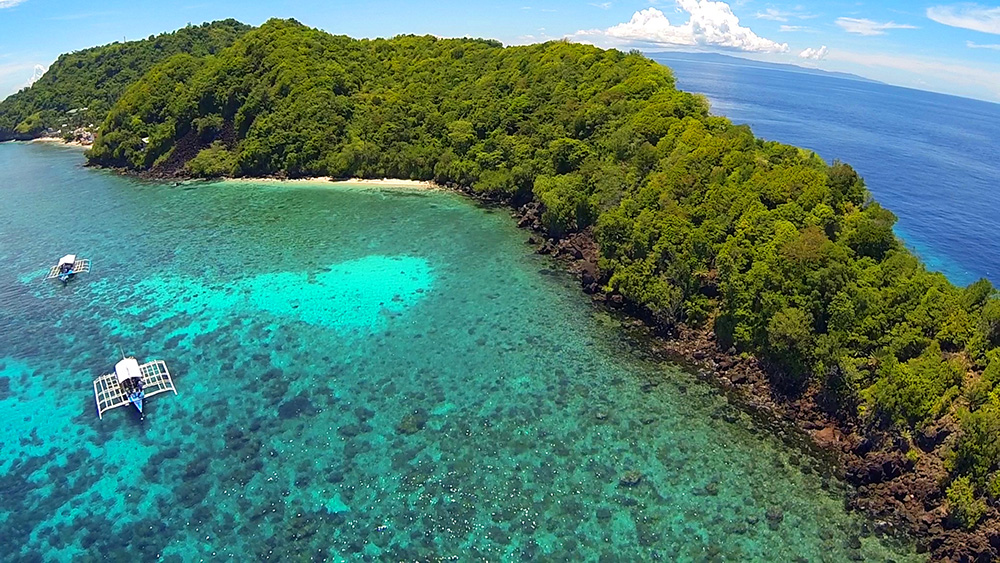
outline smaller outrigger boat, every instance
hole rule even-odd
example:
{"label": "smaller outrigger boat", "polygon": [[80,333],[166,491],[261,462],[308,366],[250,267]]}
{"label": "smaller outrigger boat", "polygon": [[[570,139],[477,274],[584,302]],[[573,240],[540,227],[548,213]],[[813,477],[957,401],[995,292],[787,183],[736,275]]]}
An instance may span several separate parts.
{"label": "smaller outrigger boat", "polygon": [[70,254],[61,258],[57,264],[50,269],[46,279],[59,279],[64,285],[77,274],[82,273],[90,272],[91,261],[87,259],[78,259],[76,255]]}
{"label": "smaller outrigger boat", "polygon": [[140,365],[134,357],[125,357],[123,352],[122,359],[115,366],[114,373],[105,374],[93,381],[99,418],[103,418],[103,413],[111,409],[130,404],[135,407],[142,417],[144,405],[144,400],[154,395],[167,391],[177,393],[165,363],[160,359]]}

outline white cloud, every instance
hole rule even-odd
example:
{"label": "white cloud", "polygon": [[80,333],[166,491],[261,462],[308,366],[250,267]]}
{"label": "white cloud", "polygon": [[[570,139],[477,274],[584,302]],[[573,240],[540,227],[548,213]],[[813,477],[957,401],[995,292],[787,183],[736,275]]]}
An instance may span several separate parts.
{"label": "white cloud", "polygon": [[782,22],[787,22],[791,19],[811,19],[818,16],[811,14],[802,11],[803,7],[799,6],[790,11],[781,10],[774,8],[766,8],[763,12],[759,12],[754,16],[758,19],[761,19]]}
{"label": "white cloud", "polygon": [[32,70],[34,65],[31,63],[18,62],[16,63],[6,63],[0,64],[0,100],[1,100],[27,86],[26,78]]}
{"label": "white cloud", "polygon": [[829,52],[828,47],[824,45],[817,49],[812,48],[808,48],[799,53],[800,58],[815,60],[821,60],[825,58]]}
{"label": "white cloud", "polygon": [[0,9],[10,8],[22,3],[27,0],[0,0]]}
{"label": "white cloud", "polygon": [[810,31],[809,27],[802,26],[788,25],[779,25],[779,31],[784,32],[793,32],[806,31]]}
{"label": "white cloud", "polygon": [[897,24],[893,22],[880,23],[869,19],[864,19],[841,17],[836,20],[836,23],[847,32],[867,36],[884,35],[886,30],[893,29],[917,29],[916,26],[905,24]]}
{"label": "white cloud", "polygon": [[768,8],[763,12],[758,12],[755,18],[762,19],[782,22],[786,22],[794,15],[789,12],[784,12],[774,8]]}
{"label": "white cloud", "polygon": [[[913,85],[924,88],[930,85],[937,85],[937,90],[993,100],[1000,101],[1000,67],[991,69],[983,66],[968,66],[959,60],[923,57],[851,52],[838,49],[829,53],[827,61],[838,61],[864,67],[880,69],[878,73],[866,73],[870,77],[886,79],[887,70],[903,71],[903,77]],[[905,82],[897,79],[896,83]]]}
{"label": "white cloud", "polygon": [[29,80],[25,85],[27,87],[31,86],[41,78],[49,68],[40,64],[35,64],[34,67],[32,76]]}
{"label": "white cloud", "polygon": [[613,6],[612,2],[605,2],[601,3],[591,3],[590,5],[598,8],[606,10],[611,8]]}
{"label": "white cloud", "polygon": [[971,3],[946,6],[935,6],[927,9],[926,14],[929,19],[945,25],[993,34],[1000,34],[1000,7],[990,8]]}
{"label": "white cloud", "polygon": [[751,29],[741,26],[738,18],[727,3],[713,0],[676,0],[677,13],[687,12],[689,19],[685,24],[673,25],[662,12],[655,8],[648,8],[635,13],[629,22],[619,24],[604,30],[584,30],[571,35],[569,39],[615,46],[632,45],[675,46],[711,46],[750,52],[788,52],[788,45],[757,36]]}
{"label": "white cloud", "polygon": [[1000,50],[1000,44],[978,44],[968,40],[966,44],[968,48],[979,49],[983,49]]}

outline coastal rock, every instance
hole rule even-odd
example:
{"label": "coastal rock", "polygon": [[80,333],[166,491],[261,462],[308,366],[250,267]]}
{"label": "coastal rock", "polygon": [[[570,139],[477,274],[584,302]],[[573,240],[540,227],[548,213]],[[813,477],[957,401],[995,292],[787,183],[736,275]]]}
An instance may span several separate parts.
{"label": "coastal rock", "polygon": [[619,485],[625,487],[635,487],[639,485],[643,479],[643,475],[639,472],[634,470],[629,470],[621,477],[619,481]]}
{"label": "coastal rock", "polygon": [[850,481],[857,486],[881,483],[899,476],[906,470],[907,460],[896,454],[876,454],[850,462],[847,473]]}
{"label": "coastal rock", "polygon": [[405,415],[396,427],[397,432],[407,435],[415,434],[424,428],[429,418],[427,412],[421,408],[412,413]]}
{"label": "coastal rock", "polygon": [[929,452],[934,450],[944,442],[953,432],[953,428],[947,423],[943,421],[938,422],[925,428],[916,434],[915,439],[916,444],[925,452]]}
{"label": "coastal rock", "polygon": [[644,518],[636,518],[635,525],[638,543],[644,547],[652,547],[659,538],[659,534],[657,533],[653,523]]}
{"label": "coastal rock", "polygon": [[717,496],[719,492],[719,483],[716,479],[706,484],[704,488],[704,494],[708,496]]}
{"label": "coastal rock", "polygon": [[182,476],[184,481],[189,481],[203,475],[208,468],[210,463],[210,458],[206,457],[196,458],[196,459],[188,464],[187,465]]}
{"label": "coastal rock", "polygon": [[843,435],[834,426],[828,426],[820,429],[812,434],[813,439],[816,444],[822,448],[833,449],[839,450],[843,447],[844,443]]}
{"label": "coastal rock", "polygon": [[281,404],[278,409],[278,415],[281,420],[286,420],[298,417],[304,415],[311,415],[316,414],[317,410],[307,396],[300,394],[294,398]]}
{"label": "coastal rock", "polygon": [[777,530],[783,521],[784,517],[783,511],[780,507],[772,506],[766,510],[765,517],[769,527],[773,530]]}

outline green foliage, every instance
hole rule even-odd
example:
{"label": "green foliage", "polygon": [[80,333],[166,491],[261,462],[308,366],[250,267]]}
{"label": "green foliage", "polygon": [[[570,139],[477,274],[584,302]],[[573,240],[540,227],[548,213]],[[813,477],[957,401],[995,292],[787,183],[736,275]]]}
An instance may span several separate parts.
{"label": "green foliage", "polygon": [[205,116],[192,119],[192,125],[200,141],[212,142],[216,137],[222,133],[225,124],[223,118],[217,114],[212,114]]}
{"label": "green foliage", "polygon": [[987,510],[985,503],[980,499],[976,498],[974,488],[967,477],[959,477],[947,488],[947,500],[949,516],[966,529],[973,529]]}
{"label": "green foliage", "polygon": [[28,116],[22,121],[16,125],[13,131],[19,135],[28,135],[32,136],[40,134],[45,131],[45,121],[40,112],[36,112]]}
{"label": "green foliage", "polygon": [[947,401],[951,398],[946,392],[961,382],[964,371],[960,365],[943,357],[939,345],[935,342],[918,357],[903,363],[898,362],[893,356],[888,357],[880,367],[878,381],[864,392],[864,396],[873,410],[900,424],[918,425],[938,415],[948,406]]}
{"label": "green foliage", "polygon": [[[696,97],[674,90],[670,71],[644,58],[561,42],[506,49],[492,41],[403,36],[388,40],[358,41],[308,28],[292,20],[272,20],[239,38],[231,47],[188,66],[171,58],[150,71],[123,96],[106,121],[90,156],[93,163],[147,170],[155,162],[174,167],[218,139],[236,156],[235,175],[285,174],[291,177],[313,175],[382,177],[389,176],[460,183],[489,194],[527,197],[537,189],[539,199],[552,205],[547,220],[559,232],[584,227],[594,220],[594,207],[610,205],[623,186],[609,184],[623,166],[598,158],[600,145],[623,130],[635,110],[655,99],[669,122],[682,115],[707,116],[707,106]],[[655,133],[620,139],[630,152],[639,151],[655,163],[655,149],[642,140],[658,140]],[[169,159],[159,160],[171,145],[185,147]],[[158,135],[171,139],[161,145],[141,141]],[[560,179],[537,184],[541,175]],[[579,179],[560,178],[573,172]]]}
{"label": "green foliage", "polygon": [[[542,203],[544,227],[556,238],[592,226],[606,286],[661,323],[712,323],[720,345],[763,356],[774,369],[802,386],[816,381],[833,398],[872,415],[872,420],[912,428],[940,416],[961,396],[971,407],[951,465],[956,475],[971,475],[974,487],[986,487],[985,475],[996,470],[1000,457],[986,428],[995,434],[993,401],[1000,365],[991,363],[1000,344],[1000,299],[988,281],[957,289],[940,274],[930,272],[893,236],[894,215],[872,201],[861,177],[846,163],[825,164],[812,152],[755,138],[749,128],[709,114],[705,99],[676,90],[669,70],[639,55],[562,42],[505,48],[494,41],[409,36],[360,41],[311,29],[291,20],[272,20],[212,52],[166,55],[128,88],[108,113],[90,156],[92,163],[208,176],[315,175],[408,178],[458,183],[490,196]],[[966,364],[987,370],[981,377],[966,378]],[[17,123],[40,110],[34,106]]]}
{"label": "green foliage", "polygon": [[556,176],[541,175],[536,179],[533,192],[537,198],[545,207],[542,219],[544,225],[554,236],[560,236],[570,231],[585,227],[589,224],[592,215],[582,177],[576,174]]}
{"label": "green foliage", "polygon": [[220,142],[215,142],[209,147],[200,151],[196,157],[186,163],[186,171],[191,175],[197,177],[217,177],[231,175],[236,167],[236,155],[226,149],[224,145]]}
{"label": "green foliage", "polygon": [[64,124],[69,128],[101,123],[114,103],[119,100],[126,88],[137,81],[155,65],[179,53],[185,53],[198,57],[215,53],[232,44],[236,38],[247,31],[250,27],[231,19],[186,28],[142,40],[118,43],[82,50],[60,56],[37,82],[0,102],[0,141],[15,136],[38,136],[48,128],[61,129]]}
{"label": "green foliage", "polygon": [[813,339],[812,320],[807,312],[793,307],[783,309],[774,315],[768,323],[767,334],[768,345],[767,347],[768,355],[780,365],[789,376],[800,377],[806,374],[808,367],[806,363],[813,349]]}
{"label": "green foliage", "polygon": [[1000,402],[994,394],[986,405],[975,411],[962,410],[959,414],[961,432],[947,460],[949,470],[956,474],[969,477],[979,487],[986,486],[986,479],[989,474],[1000,468]]}

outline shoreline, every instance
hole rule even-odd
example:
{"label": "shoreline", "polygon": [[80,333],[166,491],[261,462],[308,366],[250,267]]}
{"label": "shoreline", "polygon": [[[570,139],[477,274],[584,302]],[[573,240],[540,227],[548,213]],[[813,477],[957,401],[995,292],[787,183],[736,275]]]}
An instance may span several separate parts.
{"label": "shoreline", "polygon": [[[720,349],[711,328],[694,328],[681,324],[668,332],[617,293],[605,293],[603,283],[607,281],[596,268],[599,250],[590,229],[558,239],[550,238],[540,223],[541,207],[536,201],[512,208],[518,227],[534,233],[528,240],[538,254],[550,255],[579,279],[583,290],[597,306],[613,311],[630,320],[625,326],[640,333],[653,357],[683,366],[713,385],[743,411],[773,421],[772,430],[783,441],[831,460],[828,474],[847,485],[850,492],[844,500],[846,508],[864,515],[869,524],[863,532],[914,543],[919,553],[934,561],[992,561],[993,545],[1000,545],[1000,529],[996,509],[991,507],[980,525],[970,532],[954,525],[948,518],[945,496],[938,483],[945,474],[944,463],[947,448],[956,434],[956,422],[945,417],[913,439],[921,454],[916,461],[907,458],[908,441],[898,433],[863,427],[850,411],[830,411],[817,382],[794,397],[783,392],[770,378],[765,366],[757,357]],[[455,188],[481,202],[471,190]]]}
{"label": "shoreline", "polygon": [[386,178],[378,179],[356,178],[335,178],[327,176],[295,178],[286,179],[271,177],[225,177],[218,179],[207,179],[206,182],[256,184],[309,185],[327,187],[346,187],[379,188],[417,190],[445,190],[446,188],[430,181],[411,180],[407,179],[403,180]]}
{"label": "shoreline", "polygon": [[461,193],[483,205],[509,207],[518,227],[533,233],[527,241],[540,254],[552,256],[577,278],[595,306],[604,307],[630,319],[627,325],[643,333],[651,354],[682,366],[718,386],[720,393],[732,398],[744,411],[774,420],[775,434],[783,440],[831,457],[830,475],[850,487],[844,506],[863,514],[869,521],[864,533],[915,542],[918,554],[927,554],[931,560],[981,561],[992,557],[993,545],[1000,545],[1000,523],[993,507],[979,527],[971,532],[955,527],[948,518],[944,495],[938,483],[944,474],[944,453],[955,433],[954,422],[942,421],[923,435],[914,437],[921,454],[917,461],[906,459],[907,439],[900,434],[862,427],[851,412],[830,412],[816,383],[793,398],[784,393],[769,379],[766,367],[756,358],[720,349],[710,328],[695,329],[681,324],[665,335],[663,328],[618,293],[605,293],[605,280],[597,266],[600,252],[590,228],[557,239],[548,235],[541,222],[542,207],[538,201],[499,200],[476,193],[471,188],[450,182],[443,185],[415,180],[306,178],[291,179],[274,177],[251,178],[195,179],[176,174],[159,175],[117,170],[121,173],[156,181],[186,181],[294,184],[304,185],[436,189]]}
{"label": "shoreline", "polygon": [[22,142],[30,144],[36,143],[49,144],[59,144],[76,148],[90,149],[90,145],[84,144],[78,141],[66,141],[65,139],[58,137],[38,137],[24,141],[19,141],[15,140],[10,142]]}

